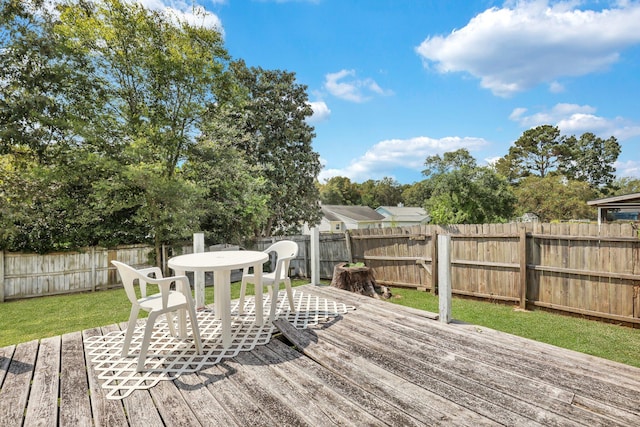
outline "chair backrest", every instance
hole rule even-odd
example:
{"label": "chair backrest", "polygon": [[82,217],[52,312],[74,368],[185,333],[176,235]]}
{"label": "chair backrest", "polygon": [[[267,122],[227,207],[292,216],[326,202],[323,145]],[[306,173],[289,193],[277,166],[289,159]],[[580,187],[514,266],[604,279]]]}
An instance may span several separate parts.
{"label": "chair backrest", "polygon": [[263,251],[267,253],[275,252],[277,257],[275,272],[275,277],[283,279],[287,277],[290,261],[297,256],[299,248],[296,242],[288,240],[283,240],[275,243]]}
{"label": "chair backrest", "polygon": [[128,297],[132,304],[137,304],[138,297],[137,297],[134,286],[136,279],[139,283],[141,296],[146,298],[146,286],[147,282],[153,282],[153,278],[146,276],[127,264],[113,260],[111,262],[117,269]]}

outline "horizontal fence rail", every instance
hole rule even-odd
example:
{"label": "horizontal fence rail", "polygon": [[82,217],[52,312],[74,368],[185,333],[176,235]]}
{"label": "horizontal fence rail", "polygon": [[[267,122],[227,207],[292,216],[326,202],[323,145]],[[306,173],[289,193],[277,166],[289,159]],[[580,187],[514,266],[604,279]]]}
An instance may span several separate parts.
{"label": "horizontal fence rail", "polygon": [[[65,252],[45,254],[14,253],[0,251],[0,302],[17,299],[107,289],[121,286],[116,270],[111,264],[111,260],[117,260],[136,267],[155,265],[155,249],[150,245],[131,245],[108,249],[92,247],[76,252]],[[287,239],[297,241],[299,248],[298,256],[291,261],[289,275],[297,277],[310,277],[311,265],[310,237],[305,235],[255,239],[244,243],[241,249],[263,250],[278,240]],[[320,277],[326,279],[332,277],[334,264],[348,260],[345,235],[320,235]],[[194,252],[192,242],[162,247],[162,262],[161,266],[166,274],[171,273],[166,264],[170,257]],[[219,250],[238,249],[240,246],[222,245],[211,245],[207,250]],[[205,275],[205,282],[208,286],[213,283],[212,275]],[[234,272],[231,280],[240,280],[239,272]]]}
{"label": "horizontal fence rail", "polygon": [[390,229],[350,230],[347,236],[352,262],[363,261],[373,270],[377,281],[384,285],[417,288],[437,292],[437,234],[448,234],[451,238],[452,290],[454,294],[499,301],[513,302],[522,307],[540,307],[632,324],[640,325],[640,241],[637,228],[632,224],[556,224],[498,224],[441,226],[427,225]]}
{"label": "horizontal fence rail", "polygon": [[[452,290],[454,294],[514,303],[523,308],[540,307],[632,324],[640,326],[640,242],[637,229],[631,224],[559,224],[522,223],[442,226],[428,225],[394,228],[351,230],[344,234],[321,234],[319,250],[320,278],[331,279],[335,265],[344,262],[363,262],[372,269],[377,282],[383,285],[415,288],[437,293],[438,275],[437,235],[444,234],[451,236]],[[151,265],[155,263],[153,247],[134,245],[113,249],[89,248],[84,251],[41,255],[0,252],[0,301],[46,295],[103,289],[118,286],[118,278],[110,263],[114,258],[135,266]],[[300,253],[291,263],[290,276],[311,277],[310,239],[307,235],[254,239],[244,243],[243,249],[264,250],[277,240],[288,239],[297,241]],[[193,252],[191,243],[163,248],[163,267],[170,256]]]}

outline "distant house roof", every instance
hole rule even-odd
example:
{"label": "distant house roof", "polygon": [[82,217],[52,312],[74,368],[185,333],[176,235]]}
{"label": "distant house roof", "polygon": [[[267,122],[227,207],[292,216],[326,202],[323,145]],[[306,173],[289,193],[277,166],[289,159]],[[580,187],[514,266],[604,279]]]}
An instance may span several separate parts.
{"label": "distant house roof", "polygon": [[421,207],[399,206],[381,206],[376,209],[376,211],[384,215],[386,213],[389,215],[398,215],[405,216],[403,215],[418,216],[422,216],[427,215],[426,211]]}
{"label": "distant house roof", "polygon": [[601,224],[602,222],[607,220],[607,213],[609,210],[618,211],[636,211],[640,210],[640,193],[633,193],[625,195],[617,196],[588,201],[587,204],[598,208],[598,223]]}
{"label": "distant house roof", "polygon": [[358,222],[363,221],[380,221],[386,217],[367,206],[337,205],[322,205],[321,208],[324,215],[329,221],[340,221],[342,216]]}
{"label": "distant house roof", "polygon": [[375,210],[386,217],[386,220],[398,223],[425,223],[430,221],[430,217],[424,209],[420,207],[394,206],[380,206]]}
{"label": "distant house roof", "polygon": [[588,201],[587,204],[591,206],[594,206],[602,208],[610,208],[614,209],[621,208],[640,208],[640,193],[633,193],[625,195],[616,196]]}

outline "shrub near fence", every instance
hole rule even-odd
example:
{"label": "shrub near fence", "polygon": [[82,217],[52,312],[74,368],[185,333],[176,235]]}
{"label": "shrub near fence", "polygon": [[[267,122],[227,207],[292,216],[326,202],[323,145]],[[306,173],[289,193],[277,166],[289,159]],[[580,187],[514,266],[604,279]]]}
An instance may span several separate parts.
{"label": "shrub near fence", "polygon": [[372,268],[378,282],[392,286],[412,287],[435,291],[437,287],[437,234],[450,234],[452,242],[451,256],[453,293],[481,298],[517,302],[521,307],[536,306],[640,325],[640,242],[636,228],[630,224],[603,224],[600,228],[594,224],[500,224],[440,226],[420,226],[383,229],[351,230],[347,236],[352,261],[363,261]]}

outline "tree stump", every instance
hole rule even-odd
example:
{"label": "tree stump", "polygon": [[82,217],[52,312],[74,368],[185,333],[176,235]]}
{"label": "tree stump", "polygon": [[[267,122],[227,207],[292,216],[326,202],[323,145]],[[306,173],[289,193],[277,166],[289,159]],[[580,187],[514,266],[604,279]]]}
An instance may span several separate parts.
{"label": "tree stump", "polygon": [[372,270],[367,267],[349,267],[348,263],[345,262],[335,265],[331,286],[341,289],[357,293],[378,299],[381,297],[387,299],[391,297],[391,293],[388,287],[380,286],[376,283]]}

